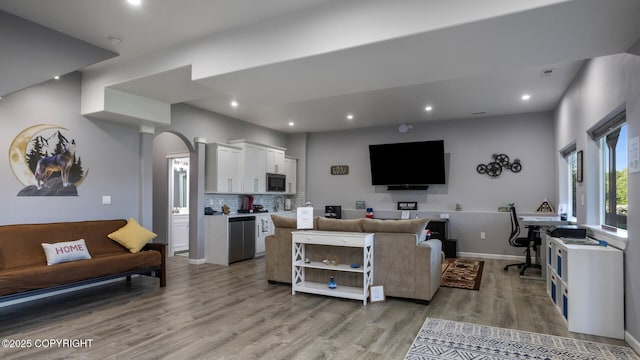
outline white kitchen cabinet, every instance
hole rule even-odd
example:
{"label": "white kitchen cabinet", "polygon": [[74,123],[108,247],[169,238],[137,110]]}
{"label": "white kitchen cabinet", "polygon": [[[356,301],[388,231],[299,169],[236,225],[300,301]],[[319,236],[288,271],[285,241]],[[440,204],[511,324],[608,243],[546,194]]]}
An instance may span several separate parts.
{"label": "white kitchen cabinet", "polygon": [[273,223],[271,219],[271,214],[261,214],[256,216],[256,237],[255,256],[263,256],[265,252],[265,240],[267,236],[274,234],[274,228]]}
{"label": "white kitchen cabinet", "polygon": [[215,143],[207,145],[206,156],[205,192],[212,193],[238,193],[242,192],[242,149],[238,147]]}
{"label": "white kitchen cabinet", "polygon": [[285,157],[285,165],[286,173],[285,171],[286,179],[286,194],[297,194],[297,159],[288,157]]}
{"label": "white kitchen cabinet", "polygon": [[283,148],[271,147],[266,147],[266,173],[286,174],[285,154],[285,150]]}
{"label": "white kitchen cabinet", "polygon": [[242,190],[243,193],[266,193],[266,146],[244,141],[246,140],[233,140],[229,143],[242,148],[242,160],[241,162],[243,183]]}

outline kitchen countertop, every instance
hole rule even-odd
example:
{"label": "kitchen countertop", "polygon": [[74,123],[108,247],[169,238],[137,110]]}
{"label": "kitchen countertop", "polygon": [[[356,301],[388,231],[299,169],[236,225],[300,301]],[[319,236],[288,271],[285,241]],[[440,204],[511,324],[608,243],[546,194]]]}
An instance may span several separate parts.
{"label": "kitchen countertop", "polygon": [[[239,217],[250,216],[269,215],[273,214],[278,215],[291,214],[294,212],[292,211],[280,211],[274,212],[276,211],[271,211],[269,212],[264,212],[244,213],[240,213],[234,212],[227,215],[225,216],[232,217]],[[219,213],[221,214],[212,215],[210,216],[225,215],[221,213]]]}

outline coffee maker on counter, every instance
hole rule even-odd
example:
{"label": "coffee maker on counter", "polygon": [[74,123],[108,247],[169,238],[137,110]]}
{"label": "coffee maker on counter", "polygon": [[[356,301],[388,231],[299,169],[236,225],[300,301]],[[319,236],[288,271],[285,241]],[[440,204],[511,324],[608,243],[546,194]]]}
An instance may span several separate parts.
{"label": "coffee maker on counter", "polygon": [[265,206],[257,204],[254,204],[254,197],[250,195],[244,195],[242,198],[241,206],[239,210],[238,208],[238,213],[260,213],[267,212],[269,211],[263,207]]}
{"label": "coffee maker on counter", "polygon": [[245,195],[242,197],[242,201],[240,209],[238,209],[238,213],[252,213],[254,205],[253,204],[253,200],[254,200],[253,196],[249,195]]}
{"label": "coffee maker on counter", "polygon": [[337,219],[341,219],[341,206],[331,205],[327,206],[325,206],[325,217],[328,218]]}

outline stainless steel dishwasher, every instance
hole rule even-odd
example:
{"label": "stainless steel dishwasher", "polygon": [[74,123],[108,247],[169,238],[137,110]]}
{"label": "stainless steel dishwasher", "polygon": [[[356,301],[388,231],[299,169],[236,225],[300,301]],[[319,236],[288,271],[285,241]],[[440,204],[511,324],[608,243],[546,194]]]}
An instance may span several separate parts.
{"label": "stainless steel dishwasher", "polygon": [[255,229],[255,216],[243,216],[239,217],[233,217],[229,218],[229,263],[250,259],[255,256],[255,244],[256,238]]}

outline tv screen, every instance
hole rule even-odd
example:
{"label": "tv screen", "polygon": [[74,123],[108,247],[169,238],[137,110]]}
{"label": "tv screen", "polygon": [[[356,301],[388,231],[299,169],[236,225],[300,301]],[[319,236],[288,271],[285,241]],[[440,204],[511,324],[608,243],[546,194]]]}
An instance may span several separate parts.
{"label": "tv screen", "polygon": [[436,141],[428,141],[385,144],[369,145],[370,162],[371,166],[372,185],[416,185],[445,184],[444,140]]}

